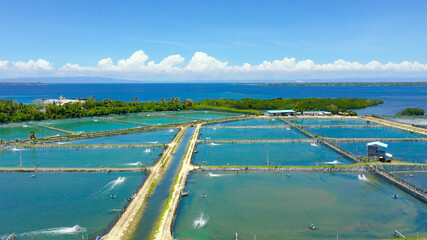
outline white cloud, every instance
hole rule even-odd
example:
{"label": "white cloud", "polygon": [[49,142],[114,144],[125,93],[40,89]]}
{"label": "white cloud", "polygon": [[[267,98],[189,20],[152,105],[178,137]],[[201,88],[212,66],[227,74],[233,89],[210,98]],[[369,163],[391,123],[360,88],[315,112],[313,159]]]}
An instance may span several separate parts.
{"label": "white cloud", "polygon": [[203,73],[204,72],[208,73],[211,72],[225,71],[230,68],[227,67],[228,63],[226,62],[222,62],[218,60],[213,57],[209,56],[205,53],[201,52],[196,52],[189,63],[188,64],[185,68],[187,70],[191,72]]}
{"label": "white cloud", "polygon": [[31,60],[30,60],[27,62],[20,61],[16,62],[12,62],[12,67],[15,68],[25,71],[32,71],[47,70],[51,70],[53,69],[53,65],[49,62],[43,59],[39,59],[37,61]]}
{"label": "white cloud", "polygon": [[149,60],[149,56],[143,51],[139,50],[132,54],[129,58],[120,60],[116,63],[109,57],[99,60],[96,66],[85,66],[69,63],[57,68],[53,67],[52,63],[44,59],[14,62],[10,62],[6,60],[0,60],[0,72],[2,77],[55,76],[89,76],[110,77],[134,79],[167,79],[171,80],[176,79],[182,80],[203,79],[281,79],[306,78],[382,77],[427,77],[427,64],[416,62],[404,61],[400,63],[389,62],[384,64],[374,60],[367,63],[351,62],[340,59],[330,63],[319,64],[310,59],[300,60],[286,57],[280,60],[264,61],[260,64],[254,65],[247,63],[240,65],[231,65],[227,62],[219,60],[202,52],[195,52],[191,59],[186,63],[184,57],[178,54],[168,56],[158,63]]}
{"label": "white cloud", "polygon": [[0,60],[0,70],[3,69],[7,69],[8,67],[9,62],[6,60]]}

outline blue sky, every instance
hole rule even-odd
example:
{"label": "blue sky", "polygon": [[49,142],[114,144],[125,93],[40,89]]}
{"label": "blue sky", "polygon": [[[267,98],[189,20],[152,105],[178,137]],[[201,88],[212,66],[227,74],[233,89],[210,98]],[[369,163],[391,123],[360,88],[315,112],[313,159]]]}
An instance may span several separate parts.
{"label": "blue sky", "polygon": [[[426,76],[427,50],[427,1],[405,0],[365,0],[279,1],[218,1],[92,1],[63,1],[57,0],[45,1],[14,1],[4,0],[0,8],[0,58],[3,62],[3,76],[81,75],[102,76],[101,71],[92,69],[79,69],[78,73],[67,70],[66,74],[59,68],[68,63],[77,64],[81,67],[96,67],[101,59],[111,58],[113,64],[122,59],[126,59],[141,49],[148,58],[145,64],[152,60],[157,63],[172,55],[178,55],[184,58],[171,67],[185,68],[198,51],[217,61],[232,66],[241,66],[247,62],[252,66],[287,58],[294,58],[298,61],[311,60],[317,64],[327,64],[342,59],[347,62],[357,62],[365,65],[375,60],[383,64],[390,62],[398,64],[404,61],[418,62],[416,75],[411,71],[410,76]],[[156,72],[128,70],[120,72],[124,78],[144,79],[149,77],[160,78],[169,77],[167,71],[158,68]],[[16,69],[14,62],[25,62],[39,59],[46,60],[51,68],[41,72],[34,68],[30,73],[23,67]],[[297,76],[281,73],[276,69],[274,73],[257,75],[263,78],[284,78]],[[181,78],[200,78],[209,73],[200,71],[195,74],[183,74]],[[218,78],[238,78],[237,72],[233,75],[221,73]],[[116,69],[109,68],[108,73],[115,72],[114,76],[120,77]],[[353,67],[350,76],[358,76]],[[311,72],[301,76],[314,77]],[[202,64],[211,64],[207,61]]]}

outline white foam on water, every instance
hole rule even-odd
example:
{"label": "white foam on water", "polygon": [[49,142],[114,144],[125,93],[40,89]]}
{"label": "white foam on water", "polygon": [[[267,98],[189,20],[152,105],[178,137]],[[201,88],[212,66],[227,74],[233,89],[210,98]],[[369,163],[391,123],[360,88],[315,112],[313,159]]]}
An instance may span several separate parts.
{"label": "white foam on water", "polygon": [[170,129],[169,132],[174,132],[174,129]]}
{"label": "white foam on water", "polygon": [[25,124],[21,127],[28,128],[29,126]]}
{"label": "white foam on water", "polygon": [[69,144],[69,142],[58,142],[55,144],[60,145]]}
{"label": "white foam on water", "polygon": [[21,149],[13,147],[13,148],[10,150],[15,152],[16,151],[22,151],[25,149]]}
{"label": "white foam on water", "polygon": [[154,144],[158,144],[159,142],[160,141],[155,141],[153,142],[146,142],[149,143]]}
{"label": "white foam on water", "polygon": [[107,191],[110,191],[116,187],[116,186],[125,182],[126,178],[127,177],[118,177],[117,179],[112,181],[105,186],[103,187],[108,189],[105,190]]}
{"label": "white foam on water", "polygon": [[359,180],[365,181],[369,181],[369,179],[363,174],[359,174],[358,177]]}
{"label": "white foam on water", "polygon": [[98,122],[98,119],[95,119],[92,121],[97,122]]}
{"label": "white foam on water", "polygon": [[290,127],[286,127],[286,130],[291,130]]}
{"label": "white foam on water", "polygon": [[315,143],[313,143],[309,144],[314,147],[317,147],[320,146]]}
{"label": "white foam on water", "polygon": [[334,165],[339,164],[341,163],[337,160],[335,160],[331,162],[324,162],[327,164],[333,164]]}
{"label": "white foam on water", "polygon": [[147,150],[146,148],[144,152],[146,153],[150,153],[151,151],[151,149],[147,148]]}
{"label": "white foam on water", "polygon": [[215,146],[219,145],[221,144],[217,144],[212,142],[213,143],[211,143],[208,145]]}
{"label": "white foam on water", "polygon": [[128,163],[125,165],[132,166],[142,166],[143,165],[139,160],[138,162],[132,163]]}
{"label": "white foam on water", "polygon": [[210,172],[206,175],[209,177],[220,177],[224,175],[220,174],[215,174]]}
{"label": "white foam on water", "polygon": [[201,213],[201,216],[193,222],[193,225],[194,229],[198,229],[202,228],[206,225],[209,220],[209,217],[205,217],[203,213]]}
{"label": "white foam on water", "polygon": [[[76,225],[72,227],[61,227],[45,229],[21,233],[15,235],[19,238],[24,237],[29,237],[37,235],[67,235],[78,234],[86,232],[87,229],[79,226],[80,225]],[[6,235],[1,235],[0,238],[2,240],[6,239],[11,235],[9,234],[4,234]]]}

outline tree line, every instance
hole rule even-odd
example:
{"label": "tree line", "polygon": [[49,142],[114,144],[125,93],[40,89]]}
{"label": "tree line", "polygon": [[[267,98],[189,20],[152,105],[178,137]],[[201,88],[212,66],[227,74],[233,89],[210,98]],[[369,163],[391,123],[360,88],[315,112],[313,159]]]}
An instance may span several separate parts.
{"label": "tree line", "polygon": [[178,97],[158,100],[153,101],[139,102],[137,97],[133,97],[131,102],[125,102],[117,100],[105,99],[101,101],[97,101],[92,98],[87,99],[86,102],[78,103],[69,103],[61,105],[49,104],[45,105],[40,102],[39,104],[29,104],[17,103],[11,100],[0,100],[0,123],[12,122],[54,119],[75,118],[95,116],[101,116],[113,114],[121,114],[142,112],[165,111],[192,110],[212,110],[227,111],[259,115],[261,110],[290,109],[297,111],[305,111],[322,110],[329,111],[335,114],[339,112],[351,112],[350,109],[358,109],[376,105],[384,102],[381,100],[373,100],[357,98],[313,98],[299,99],[293,98],[289,99],[279,98],[266,100],[249,98],[239,100],[223,99],[209,99],[196,102],[186,98],[182,100]]}

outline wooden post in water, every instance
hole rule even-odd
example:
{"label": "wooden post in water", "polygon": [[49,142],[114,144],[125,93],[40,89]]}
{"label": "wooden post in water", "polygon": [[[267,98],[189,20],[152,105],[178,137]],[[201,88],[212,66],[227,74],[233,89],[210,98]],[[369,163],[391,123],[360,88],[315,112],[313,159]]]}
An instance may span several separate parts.
{"label": "wooden post in water", "polygon": [[239,233],[235,232],[235,240],[238,240],[238,234]]}

